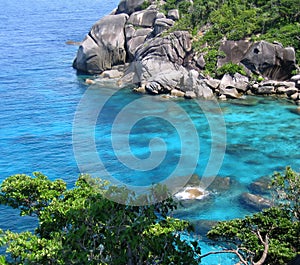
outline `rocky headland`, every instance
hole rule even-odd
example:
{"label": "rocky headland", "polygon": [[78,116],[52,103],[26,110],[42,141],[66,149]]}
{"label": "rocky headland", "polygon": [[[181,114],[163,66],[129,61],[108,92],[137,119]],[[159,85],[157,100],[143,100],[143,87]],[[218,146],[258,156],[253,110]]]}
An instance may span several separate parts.
{"label": "rocky headland", "polygon": [[[229,98],[240,98],[246,95],[274,95],[287,98],[300,106],[300,75],[292,75],[297,67],[294,47],[284,47],[278,42],[271,43],[264,41],[252,42],[248,40],[233,41],[229,40],[223,40],[218,50],[225,55],[217,59],[217,66],[220,67],[229,62],[242,66],[246,74],[224,74],[219,80],[203,74],[206,64],[203,54],[193,50],[193,38],[188,31],[174,31],[170,30],[180,16],[178,9],[170,10],[167,15],[160,11],[161,1],[153,0],[148,1],[142,0],[121,0],[117,8],[110,14],[104,17],[94,24],[85,38],[80,44],[76,57],[73,63],[73,67],[81,72],[93,75],[86,83],[92,84],[101,79],[116,79],[119,87],[129,87],[138,92],[153,94],[164,94],[178,97],[210,99],[216,97],[222,100]],[[260,78],[253,79],[253,75]],[[144,2],[148,3],[146,8]]]}

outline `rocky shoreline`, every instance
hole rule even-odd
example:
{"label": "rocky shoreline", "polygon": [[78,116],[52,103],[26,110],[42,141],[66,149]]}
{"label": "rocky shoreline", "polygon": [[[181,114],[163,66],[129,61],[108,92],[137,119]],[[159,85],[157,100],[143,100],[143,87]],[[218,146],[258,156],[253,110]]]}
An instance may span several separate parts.
{"label": "rocky shoreline", "polygon": [[[211,198],[217,196],[222,197],[226,193],[231,192],[233,186],[238,184],[233,178],[229,177],[222,177],[220,176],[212,177],[208,180],[202,180],[197,174],[193,174],[185,186],[173,196],[178,200],[180,200],[182,205],[189,205],[194,203],[198,204],[200,201],[209,203],[213,199]],[[258,179],[253,181],[247,188],[236,197],[239,205],[252,211],[260,211],[266,208],[270,208],[273,204],[272,198],[271,177],[269,176],[263,176]],[[206,188],[204,183],[201,181],[208,181],[212,183]]]}
{"label": "rocky shoreline", "polygon": [[[164,94],[177,97],[210,99],[217,98],[224,100],[228,98],[240,98],[246,95],[274,95],[287,98],[300,105],[300,75],[292,75],[297,67],[294,47],[284,47],[279,43],[269,43],[264,41],[254,42],[245,40],[235,41],[224,40],[221,44],[219,50],[226,55],[218,59],[217,66],[220,67],[229,62],[242,66],[245,71],[246,75],[236,74],[232,75],[226,74],[220,79],[214,79],[204,75],[205,63],[204,54],[193,50],[193,37],[186,31],[168,31],[180,17],[179,10],[172,10],[166,15],[160,11],[160,1],[152,0],[147,8],[143,9],[144,0],[121,0],[116,10],[99,20],[92,28],[86,37],[80,44],[73,66],[78,71],[97,76],[86,81],[91,84],[104,79],[116,79],[118,87],[130,87],[136,92],[155,94]],[[264,81],[253,81],[253,75],[257,76]]]}

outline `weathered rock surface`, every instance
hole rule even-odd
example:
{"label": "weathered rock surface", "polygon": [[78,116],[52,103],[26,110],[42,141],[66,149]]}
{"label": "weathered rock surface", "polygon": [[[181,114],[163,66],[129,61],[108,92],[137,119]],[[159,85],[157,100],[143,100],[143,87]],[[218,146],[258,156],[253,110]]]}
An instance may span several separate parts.
{"label": "weathered rock surface", "polygon": [[123,72],[120,71],[115,69],[111,69],[113,70],[108,70],[101,73],[101,77],[105,78],[114,79],[122,77],[123,73]]}
{"label": "weathered rock surface", "polygon": [[173,89],[180,89],[184,76],[188,76],[188,70],[183,66],[187,63],[191,50],[191,37],[188,32],[178,31],[164,37],[153,38],[148,40],[136,50],[134,61],[131,64],[125,76],[133,74],[132,82],[136,84],[145,84],[146,90],[154,94],[168,93]]}
{"label": "weathered rock surface", "polygon": [[238,91],[245,92],[246,92],[248,88],[248,78],[240,75],[241,74],[235,74],[235,76],[232,76],[228,74],[225,74],[222,78],[219,87],[219,92],[221,95],[225,95],[227,97],[234,98],[238,98],[242,95],[238,93],[240,92]]}
{"label": "weathered rock surface", "polygon": [[127,23],[137,27],[152,27],[154,23],[157,16],[158,11],[157,10],[147,9],[145,10],[144,10],[132,13],[129,18]]}
{"label": "weathered rock surface", "polygon": [[225,56],[218,59],[217,66],[220,67],[229,62],[231,62],[237,64],[241,62],[244,59],[245,55],[252,45],[254,43],[245,40],[235,41],[228,40],[221,43],[219,50],[225,54]]}
{"label": "weathered rock surface", "polygon": [[155,20],[153,34],[155,36],[159,34],[168,29],[174,25],[174,21],[170,19],[166,18],[159,18]]}
{"label": "weathered rock surface", "polygon": [[275,43],[270,43],[263,41],[259,41],[261,42],[254,43],[247,52],[244,57],[241,61],[248,69],[270,79],[279,80],[288,80],[291,76],[292,70],[296,69],[296,61],[295,52],[292,47],[283,48],[282,45]]}
{"label": "weathered rock surface", "polygon": [[189,99],[193,99],[197,98],[197,96],[195,92],[193,91],[188,91],[186,92],[185,93],[185,98]]}
{"label": "weathered rock surface", "polygon": [[290,80],[296,84],[294,85],[298,88],[300,88],[300,74],[292,76]]}
{"label": "weathered rock surface", "polygon": [[76,58],[73,63],[73,67],[81,71],[86,72],[92,74],[99,74],[104,71],[112,68],[112,65],[125,64],[126,60],[125,40],[124,27],[129,15],[124,14],[120,14],[118,15],[110,15],[106,16],[97,22],[93,27],[80,46],[78,50]]}
{"label": "weathered rock surface", "polygon": [[180,17],[179,12],[179,10],[177,9],[171,9],[173,10],[169,10],[167,16],[167,18],[169,18],[176,21],[177,19],[178,21]]}
{"label": "weathered rock surface", "polygon": [[253,43],[248,41],[241,40],[239,41],[224,41],[220,46],[220,51],[225,52],[225,57],[218,59],[218,67],[220,67],[226,63],[231,62],[238,64],[240,63],[244,65],[246,68],[252,72],[267,78],[277,80],[287,80],[291,77],[291,73],[296,67],[296,61],[295,52],[294,48],[290,47],[285,48],[278,43],[269,43],[265,41],[261,41]]}
{"label": "weathered rock surface", "polygon": [[147,37],[152,31],[152,29],[150,28],[142,28],[135,30],[136,29],[132,26],[134,25],[127,25],[125,28],[126,42],[127,52],[127,56],[129,60],[133,60],[136,50],[138,49],[140,45],[142,45]]}

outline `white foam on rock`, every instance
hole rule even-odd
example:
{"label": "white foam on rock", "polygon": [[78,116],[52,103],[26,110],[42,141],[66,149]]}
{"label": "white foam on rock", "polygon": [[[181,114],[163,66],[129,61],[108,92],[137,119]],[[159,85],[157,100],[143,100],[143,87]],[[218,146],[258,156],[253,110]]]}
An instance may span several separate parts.
{"label": "white foam on rock", "polygon": [[174,195],[177,199],[182,200],[191,200],[195,199],[200,200],[204,198],[209,195],[209,192],[200,187],[186,187],[181,191],[179,192]]}

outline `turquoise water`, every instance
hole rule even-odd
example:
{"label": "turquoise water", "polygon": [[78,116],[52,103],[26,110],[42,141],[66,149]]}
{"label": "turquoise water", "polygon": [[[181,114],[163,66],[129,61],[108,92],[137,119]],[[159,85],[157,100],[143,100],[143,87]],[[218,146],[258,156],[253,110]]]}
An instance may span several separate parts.
{"label": "turquoise water", "polygon": [[[115,180],[137,188],[163,181],[171,176],[177,181],[176,177],[183,178],[194,172],[200,175],[230,177],[233,183],[230,190],[216,194],[203,201],[193,201],[175,215],[192,221],[205,220],[226,220],[252,213],[238,202],[238,197],[252,181],[262,176],[271,174],[275,171],[282,171],[286,165],[291,165],[296,171],[300,169],[299,136],[300,124],[298,115],[292,112],[297,107],[284,100],[265,98],[249,98],[243,101],[215,102],[192,101],[136,95],[127,90],[118,90],[106,84],[101,87],[84,85],[84,76],[78,76],[71,66],[78,47],[64,44],[68,40],[81,41],[94,22],[117,6],[118,0],[112,1],[79,0],[74,3],[65,1],[1,0],[0,5],[1,11],[0,18],[0,98],[0,181],[13,174],[40,171],[49,176],[50,179],[63,178],[71,188],[81,170],[102,176],[111,175]],[[30,218],[19,218],[16,211],[0,206],[0,228],[18,231],[32,228],[36,223]],[[232,264],[233,262],[223,256],[203,259],[203,264]],[[85,137],[73,137],[77,129]],[[86,141],[93,139],[95,150]],[[203,244],[203,252],[209,249],[207,245]],[[79,123],[74,123],[75,118],[82,118]]]}

